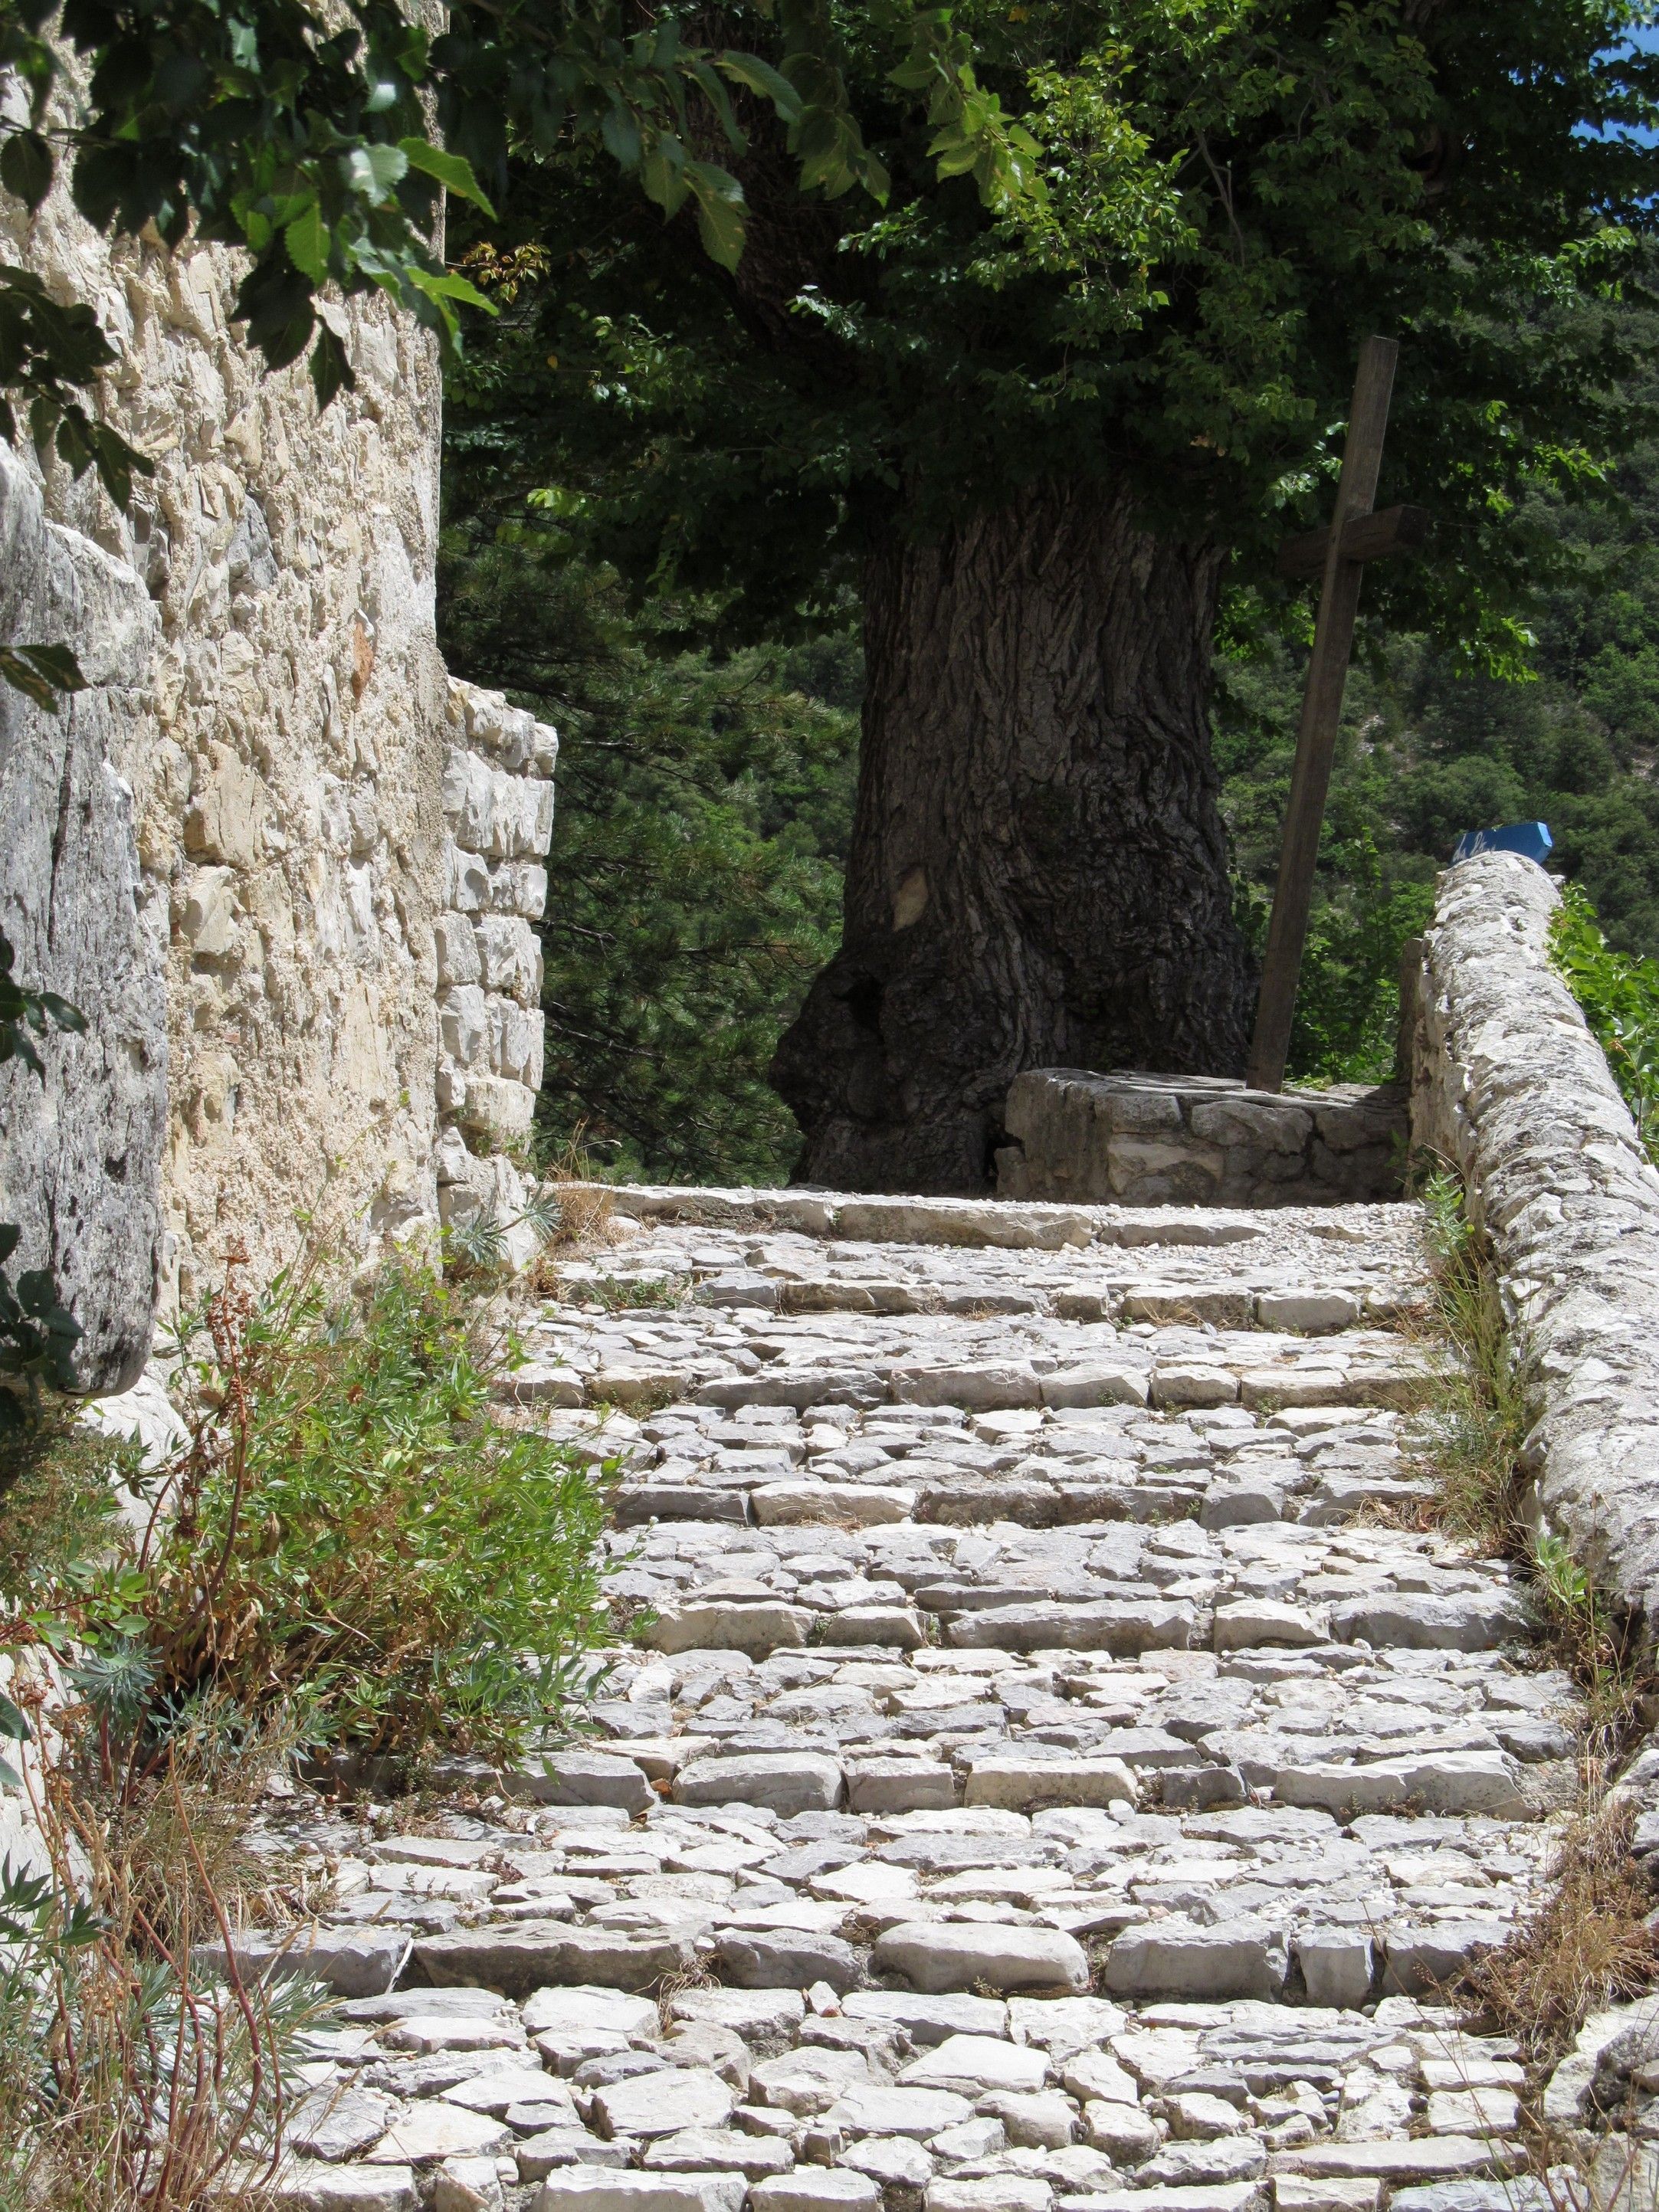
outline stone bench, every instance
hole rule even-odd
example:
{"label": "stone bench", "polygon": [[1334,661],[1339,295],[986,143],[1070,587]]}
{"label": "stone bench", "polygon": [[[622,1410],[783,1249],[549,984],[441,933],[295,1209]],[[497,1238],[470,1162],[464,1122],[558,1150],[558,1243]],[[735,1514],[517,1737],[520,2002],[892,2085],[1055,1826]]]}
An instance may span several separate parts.
{"label": "stone bench", "polygon": [[1003,1115],[1010,1143],[997,1152],[999,1195],[1004,1199],[1258,1207],[1360,1202],[1399,1196],[1407,1139],[1407,1098],[1401,1087],[1350,1085],[1269,1095],[1227,1079],[1050,1069],[1030,1071],[1014,1079]]}

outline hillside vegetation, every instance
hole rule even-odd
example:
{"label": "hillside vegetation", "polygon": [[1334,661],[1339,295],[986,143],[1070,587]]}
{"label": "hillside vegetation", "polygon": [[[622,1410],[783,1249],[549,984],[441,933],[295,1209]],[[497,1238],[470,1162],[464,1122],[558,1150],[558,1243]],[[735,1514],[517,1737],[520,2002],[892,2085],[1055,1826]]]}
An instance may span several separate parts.
{"label": "hillside vegetation", "polygon": [[[507,690],[560,727],[562,744],[544,943],[548,1055],[540,1140],[550,1152],[578,1138],[607,1170],[693,1181],[780,1181],[791,1170],[798,1135],[765,1073],[776,1040],[836,942],[856,771],[861,662],[854,614],[817,638],[720,652],[719,605],[665,593],[630,607],[616,578],[578,552],[567,495],[526,483],[516,462],[509,333],[452,394],[445,587],[446,652],[460,672]],[[1463,829],[1538,817],[1550,824],[1559,865],[1586,887],[1613,945],[1636,954],[1659,950],[1659,444],[1638,447],[1599,495],[1572,508],[1539,495],[1537,520],[1575,554],[1573,577],[1537,607],[1529,670],[1497,677],[1434,649],[1424,638],[1367,630],[1351,678],[1291,1064],[1297,1080],[1382,1078],[1392,1064],[1399,948],[1428,915],[1434,877]],[[1265,935],[1306,647],[1253,629],[1242,605],[1218,672],[1213,720],[1241,914],[1258,945]]]}

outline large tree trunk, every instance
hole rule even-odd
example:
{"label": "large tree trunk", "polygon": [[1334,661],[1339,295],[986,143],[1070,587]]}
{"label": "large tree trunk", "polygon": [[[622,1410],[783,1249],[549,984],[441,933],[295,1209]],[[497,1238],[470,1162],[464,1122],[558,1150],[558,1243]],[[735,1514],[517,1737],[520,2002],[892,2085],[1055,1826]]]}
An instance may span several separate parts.
{"label": "large tree trunk", "polygon": [[1213,546],[1160,543],[1105,489],[1046,486],[928,544],[891,538],[871,556],[866,581],[866,699],[859,795],[846,888],[843,945],[778,1048],[772,1078],[805,1133],[800,1179],[852,1189],[983,1194],[991,1184],[1004,1095],[1013,1074],[1038,1065],[1237,1073],[1244,1060],[1251,974],[1235,926],[1205,709],[1221,556]]}

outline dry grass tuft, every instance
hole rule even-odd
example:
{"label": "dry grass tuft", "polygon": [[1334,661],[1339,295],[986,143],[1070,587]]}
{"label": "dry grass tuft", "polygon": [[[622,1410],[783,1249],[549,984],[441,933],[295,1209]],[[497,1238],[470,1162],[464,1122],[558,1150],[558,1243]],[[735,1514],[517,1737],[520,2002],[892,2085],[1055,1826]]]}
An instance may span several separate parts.
{"label": "dry grass tuft", "polygon": [[1502,1947],[1474,1963],[1459,1991],[1471,2026],[1515,2038],[1534,2069],[1547,2067],[1559,2057],[1590,2012],[1638,1995],[1659,1982],[1659,1936],[1646,1924],[1654,1903],[1647,1875],[1629,1849],[1635,1808],[1611,1800],[1572,1822],[1564,1832],[1540,1904]]}
{"label": "dry grass tuft", "polygon": [[1492,1553],[1525,1553],[1527,1544],[1517,1511],[1516,1460],[1528,1425],[1528,1380],[1514,1359],[1497,1281],[1483,1258],[1463,1207],[1462,1188],[1449,1174],[1431,1176],[1422,1190],[1431,1291],[1430,1328],[1454,1357],[1443,1364],[1416,1418],[1415,1464],[1436,1480],[1437,1493],[1431,1510],[1434,1525]]}
{"label": "dry grass tuft", "polygon": [[550,1187],[559,1200],[561,1224],[556,1241],[565,1245],[605,1244],[616,1212],[614,1193],[597,1177],[593,1161],[583,1145],[584,1128],[579,1128],[554,1151],[542,1169],[540,1179],[544,1187]]}
{"label": "dry grass tuft", "polygon": [[191,1950],[204,1936],[228,1942],[239,1896],[216,1889],[216,1875],[246,1875],[228,1840],[220,1807],[171,1763],[120,1804],[100,1814],[80,1791],[72,1736],[27,1771],[33,1819],[49,1869],[31,1875],[7,1867],[0,1889],[0,2205],[7,2212],[222,2212],[266,2206],[294,2075],[295,2033],[324,2015],[328,2000],[301,1982],[248,1983],[237,1972],[233,1952],[224,1980],[203,1972]]}
{"label": "dry grass tuft", "polygon": [[660,1978],[656,1991],[660,2036],[666,2038],[674,2033],[679,2025],[672,2011],[673,2000],[689,1991],[714,1986],[715,1977],[708,1960],[699,1959],[686,1968]]}
{"label": "dry grass tuft", "polygon": [[209,1694],[174,1736],[166,1765],[156,1774],[127,1777],[125,1789],[101,1789],[93,1777],[79,1778],[81,1814],[97,1822],[108,1880],[162,1942],[180,1952],[215,1936],[221,1909],[236,1927],[280,1918],[292,1863],[250,1849],[248,1832],[270,1776],[286,1770],[298,1748],[291,1716],[282,1712],[261,1726],[251,1726],[223,1700]]}

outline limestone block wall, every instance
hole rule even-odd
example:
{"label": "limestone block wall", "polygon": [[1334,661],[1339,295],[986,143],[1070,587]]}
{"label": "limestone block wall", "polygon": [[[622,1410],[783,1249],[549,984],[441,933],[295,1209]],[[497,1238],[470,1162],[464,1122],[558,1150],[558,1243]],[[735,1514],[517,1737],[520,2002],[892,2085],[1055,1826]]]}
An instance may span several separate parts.
{"label": "limestone block wall", "polygon": [[445,826],[444,906],[435,922],[440,1035],[437,1101],[441,1113],[478,1138],[511,1144],[527,1134],[543,1072],[542,956],[533,924],[544,910],[547,885],[544,865],[553,823],[556,733],[495,693],[456,682],[450,691],[448,742],[442,789]]}
{"label": "limestone block wall", "polygon": [[1605,1587],[1652,1630],[1659,1625],[1659,1175],[1648,1162],[1605,1059],[1565,982],[1549,969],[1547,935],[1559,896],[1542,869],[1516,855],[1487,853],[1446,872],[1419,964],[1410,974],[1413,1142],[1454,1163],[1464,1179],[1472,1218],[1487,1241],[1539,1414],[1525,1445],[1522,1464],[1535,1481],[1539,1509]]}
{"label": "limestone block wall", "polygon": [[[475,1148],[526,1131],[539,1074],[538,967],[531,923],[544,896],[555,738],[497,697],[453,684],[437,651],[434,611],[441,389],[434,342],[380,297],[328,306],[358,381],[320,415],[302,366],[269,374],[232,325],[238,258],[217,246],[180,252],[93,234],[58,188],[33,218],[0,192],[0,252],[40,272],[59,296],[91,301],[121,356],[100,395],[104,412],[156,465],[124,516],[88,477],[76,483],[56,460],[17,455],[46,520],[136,582],[145,642],[122,662],[123,696],[102,713],[100,759],[126,794],[106,833],[152,927],[164,1018],[167,1102],[154,1190],[162,1297],[198,1297],[239,1243],[262,1276],[293,1257],[314,1226],[362,1247],[436,1220],[435,1142],[447,1119],[465,1121]],[[82,895],[34,872],[31,942],[43,951],[27,980],[70,991],[46,951],[72,932],[68,909]],[[88,601],[72,629],[83,659],[110,660],[107,614]],[[3,1098],[6,1145],[33,1110],[14,1083]],[[27,1180],[27,1146],[0,1169],[7,1182]]]}

